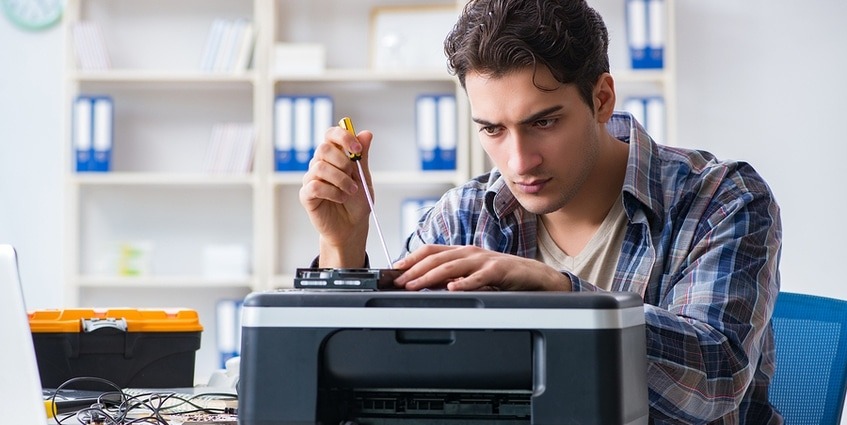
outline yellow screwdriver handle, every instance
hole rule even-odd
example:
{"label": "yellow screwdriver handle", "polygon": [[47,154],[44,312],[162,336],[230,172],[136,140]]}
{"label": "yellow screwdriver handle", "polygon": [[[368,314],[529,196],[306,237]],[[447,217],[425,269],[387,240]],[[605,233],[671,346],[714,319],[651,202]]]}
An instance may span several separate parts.
{"label": "yellow screwdriver handle", "polygon": [[[356,135],[355,129],[354,129],[352,121],[349,117],[343,117],[339,122],[339,126],[347,131],[355,137]],[[361,153],[348,153],[349,158],[354,161],[357,161],[361,159]]]}

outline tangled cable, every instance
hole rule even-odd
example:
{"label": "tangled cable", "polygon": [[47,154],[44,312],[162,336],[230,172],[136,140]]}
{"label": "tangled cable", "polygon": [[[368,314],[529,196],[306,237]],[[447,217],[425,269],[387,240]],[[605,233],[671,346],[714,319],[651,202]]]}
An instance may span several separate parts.
{"label": "tangled cable", "polygon": [[[57,424],[106,425],[121,425],[144,424],[169,425],[167,415],[212,414],[235,414],[235,409],[230,407],[208,407],[198,402],[237,400],[237,396],[225,393],[184,394],[168,391],[125,390],[108,380],[95,377],[81,377],[70,379],[59,386],[53,396],[53,414]],[[61,389],[82,381],[99,383],[115,390],[113,391],[104,391],[91,406],[69,413],[59,414],[54,399]]]}

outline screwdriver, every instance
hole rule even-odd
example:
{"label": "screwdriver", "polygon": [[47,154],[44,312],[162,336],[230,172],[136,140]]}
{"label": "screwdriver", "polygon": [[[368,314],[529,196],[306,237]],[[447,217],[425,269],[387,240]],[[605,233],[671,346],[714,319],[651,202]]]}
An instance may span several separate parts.
{"label": "screwdriver", "polygon": [[[348,153],[349,158],[357,164],[359,176],[371,211],[380,242],[388,264],[387,268],[391,268],[392,262],[381,229],[374,205],[373,199],[366,181],[364,172],[360,161],[362,157],[360,153]],[[348,117],[344,117],[339,122],[339,126],[347,131],[355,137],[357,136],[353,126],[352,120]]]}

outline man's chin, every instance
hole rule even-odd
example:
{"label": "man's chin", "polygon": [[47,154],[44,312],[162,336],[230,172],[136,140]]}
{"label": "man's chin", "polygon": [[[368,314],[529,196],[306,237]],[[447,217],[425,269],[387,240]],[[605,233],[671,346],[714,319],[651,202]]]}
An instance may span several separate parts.
{"label": "man's chin", "polygon": [[521,195],[516,197],[520,205],[526,210],[533,214],[540,215],[548,214],[558,210],[562,207],[553,204],[553,202],[542,197],[536,196]]}

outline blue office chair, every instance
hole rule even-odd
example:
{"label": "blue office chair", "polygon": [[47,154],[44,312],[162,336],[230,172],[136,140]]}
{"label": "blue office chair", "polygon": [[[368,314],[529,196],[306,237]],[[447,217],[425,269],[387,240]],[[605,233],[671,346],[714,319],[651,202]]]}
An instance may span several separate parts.
{"label": "blue office chair", "polygon": [[839,425],[847,391],[847,301],[804,294],[781,292],[777,298],[773,318],[776,352],[776,370],[770,389],[770,402],[783,414],[786,425]]}

